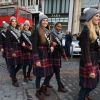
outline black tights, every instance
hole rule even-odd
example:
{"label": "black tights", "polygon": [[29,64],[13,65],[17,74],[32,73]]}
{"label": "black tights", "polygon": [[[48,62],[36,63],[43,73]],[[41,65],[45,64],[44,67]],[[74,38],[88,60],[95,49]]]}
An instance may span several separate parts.
{"label": "black tights", "polygon": [[9,66],[9,70],[11,78],[16,78],[16,73],[21,69],[21,65],[20,64],[16,65],[18,66],[14,65]]}
{"label": "black tights", "polygon": [[[61,83],[60,70],[60,68],[54,67],[53,68],[53,69],[57,82],[58,85],[62,84]],[[47,85],[49,85],[49,83],[52,77],[53,77],[53,73],[51,76],[49,76]]]}
{"label": "black tights", "polygon": [[[36,82],[35,80],[36,88],[36,89],[40,89],[40,82],[42,77],[40,76],[36,76]],[[48,85],[49,81],[50,80],[52,75],[45,77],[44,81],[42,85]]]}
{"label": "black tights", "polygon": [[[32,65],[27,65],[23,65],[23,72],[24,78],[28,76],[30,76],[31,71],[32,69]],[[26,70],[27,66],[28,66],[28,71],[26,76]]]}
{"label": "black tights", "polygon": [[81,88],[79,92],[79,96],[78,100],[85,100],[85,97],[90,95],[88,94],[94,89],[85,88]]}

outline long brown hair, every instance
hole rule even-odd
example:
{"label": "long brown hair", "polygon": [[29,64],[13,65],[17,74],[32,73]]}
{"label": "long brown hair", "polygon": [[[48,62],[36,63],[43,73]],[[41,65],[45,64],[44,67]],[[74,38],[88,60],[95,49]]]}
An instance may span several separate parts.
{"label": "long brown hair", "polygon": [[46,43],[45,30],[41,27],[39,27],[39,35],[41,44],[45,44]]}

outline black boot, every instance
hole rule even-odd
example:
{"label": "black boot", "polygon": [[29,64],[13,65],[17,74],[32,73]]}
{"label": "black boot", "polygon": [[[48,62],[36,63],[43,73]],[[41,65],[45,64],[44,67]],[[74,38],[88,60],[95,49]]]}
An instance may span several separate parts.
{"label": "black boot", "polygon": [[26,76],[24,76],[24,82],[28,83],[28,80]]}
{"label": "black boot", "polygon": [[30,81],[32,81],[32,79],[29,72],[28,74],[27,72],[27,79]]}
{"label": "black boot", "polygon": [[45,86],[47,86],[47,88],[53,88],[53,86],[49,84]]}
{"label": "black boot", "polygon": [[16,87],[20,87],[19,86],[18,82],[16,78],[12,78],[12,85]]}
{"label": "black boot", "polygon": [[41,89],[41,91],[45,96],[49,96],[50,94],[48,91],[47,86],[46,85],[42,85],[40,91]]}
{"label": "black boot", "polygon": [[36,97],[40,100],[45,100],[44,97],[44,96],[39,89],[38,91],[37,89],[35,96],[36,94]]}
{"label": "black boot", "polygon": [[66,93],[67,91],[62,83],[60,82],[58,85],[58,92],[61,92]]}

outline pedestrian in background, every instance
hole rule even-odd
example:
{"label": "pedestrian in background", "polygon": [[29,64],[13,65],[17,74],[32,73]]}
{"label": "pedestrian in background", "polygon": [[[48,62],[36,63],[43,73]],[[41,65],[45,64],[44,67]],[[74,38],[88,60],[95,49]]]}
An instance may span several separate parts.
{"label": "pedestrian in background", "polygon": [[65,50],[67,57],[70,57],[71,56],[70,52],[70,48],[72,41],[72,36],[71,32],[67,32],[65,36]]}
{"label": "pedestrian in background", "polygon": [[[48,24],[48,17],[46,15],[40,14],[39,17],[39,22],[37,30],[36,29],[33,33],[33,55],[34,59],[33,57],[34,62],[33,69],[33,73],[36,77],[36,97],[40,100],[44,100],[44,95],[49,96],[49,94],[47,90],[48,77],[53,73],[52,67],[49,58],[50,60],[50,43],[47,33],[46,28]],[[41,78],[43,78],[44,76],[44,80],[42,84],[41,86]]]}
{"label": "pedestrian in background", "polygon": [[[32,55],[33,57],[32,52],[32,34],[30,30],[30,25],[29,21],[26,20],[23,25],[23,29],[21,33],[21,39],[20,37],[21,41],[21,44],[22,48],[21,46],[22,54],[22,65],[24,80],[24,82],[32,81],[32,79],[30,75],[31,74],[32,66],[33,59]],[[27,72],[27,68],[28,66],[28,70]]]}
{"label": "pedestrian in background", "polygon": [[[51,56],[52,54],[51,59],[52,65],[54,74],[55,74],[58,86],[58,91],[61,92],[66,92],[66,90],[62,82],[61,81],[60,69],[61,67],[61,57],[63,56],[64,59],[67,60],[67,58],[63,47],[61,41],[62,43],[63,34],[61,33],[62,27],[61,23],[59,22],[57,22],[54,27],[55,28],[51,31],[50,36],[51,34],[51,43],[52,49],[51,53],[52,51]],[[50,79],[51,79],[53,75],[50,77],[48,78],[50,78],[49,81],[50,83]],[[48,87],[51,87],[49,83],[48,82]]]}
{"label": "pedestrian in background", "polygon": [[5,47],[6,56],[7,62],[7,66],[9,66],[10,78],[11,76],[12,81],[12,85],[16,87],[20,87],[19,86],[16,75],[19,70],[21,69],[22,59],[21,60],[22,55],[21,50],[20,39],[20,35],[21,35],[19,30],[18,29],[17,21],[15,17],[13,15],[10,19],[10,24],[8,29],[7,30],[6,34]]}
{"label": "pedestrian in background", "polygon": [[97,44],[98,34],[96,32],[96,26],[98,25],[100,13],[97,9],[93,8],[87,8],[87,10],[86,8],[83,16],[80,16],[82,17],[80,18],[85,20],[85,24],[83,29],[80,35],[79,42],[81,48],[82,54],[80,60],[79,76],[80,80],[79,83],[80,87],[81,87],[79,92],[79,96],[78,100],[92,100],[89,96],[90,92],[92,92],[96,87],[99,80],[99,67],[97,59],[98,55],[98,42]]}

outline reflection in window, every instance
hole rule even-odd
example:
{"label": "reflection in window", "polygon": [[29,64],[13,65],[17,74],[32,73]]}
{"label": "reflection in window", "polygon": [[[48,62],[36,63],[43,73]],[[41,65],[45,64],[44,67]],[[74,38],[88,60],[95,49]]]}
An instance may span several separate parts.
{"label": "reflection in window", "polygon": [[31,13],[21,10],[19,10],[19,16],[24,17],[30,19],[32,19],[32,17]]}
{"label": "reflection in window", "polygon": [[15,15],[15,8],[8,8],[8,15]]}
{"label": "reflection in window", "polygon": [[25,11],[19,10],[19,16],[26,17],[26,15]]}
{"label": "reflection in window", "polygon": [[0,15],[4,16],[7,15],[7,9],[6,8],[2,8],[1,10],[0,8]]}
{"label": "reflection in window", "polygon": [[6,16],[11,15],[15,15],[15,10],[12,6],[11,8],[1,8],[0,11],[0,16]]}

